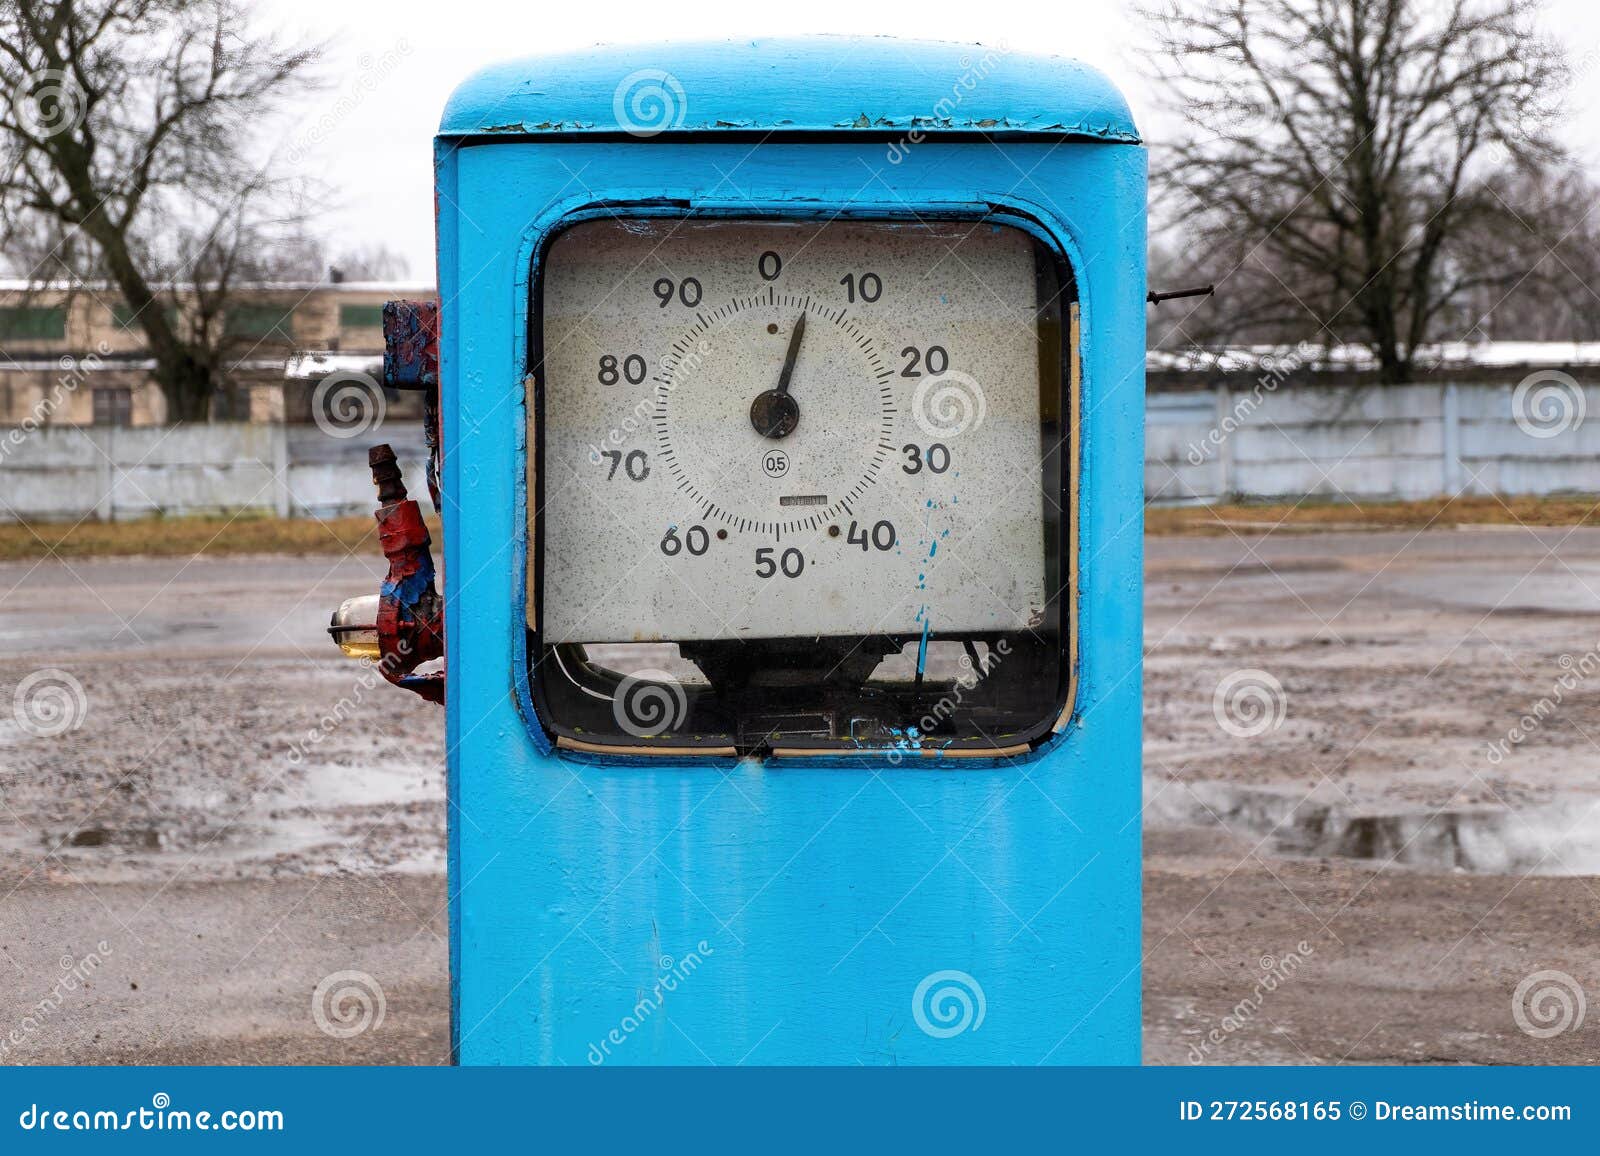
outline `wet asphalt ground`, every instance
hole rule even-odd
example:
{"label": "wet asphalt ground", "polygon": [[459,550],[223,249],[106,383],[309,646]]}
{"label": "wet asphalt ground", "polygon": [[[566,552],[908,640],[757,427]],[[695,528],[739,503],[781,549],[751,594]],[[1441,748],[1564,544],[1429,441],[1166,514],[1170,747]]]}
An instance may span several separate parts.
{"label": "wet asphalt ground", "polygon": [[[1600,531],[1446,530],[1150,540],[1147,559],[1145,1049],[1150,1063],[1600,1063],[1600,1032],[1592,1022],[1540,1038],[1525,1031],[1539,983],[1513,1001],[1527,977],[1554,971],[1594,994],[1600,983],[1600,599]],[[448,1061],[442,713],[379,684],[332,649],[322,628],[341,597],[377,588],[371,558],[49,561],[0,567],[0,799],[0,1013],[0,1060],[25,1063],[438,1063]],[[78,725],[57,735],[48,710],[22,726],[8,708],[19,685],[44,693],[53,670],[77,680],[50,698]]]}

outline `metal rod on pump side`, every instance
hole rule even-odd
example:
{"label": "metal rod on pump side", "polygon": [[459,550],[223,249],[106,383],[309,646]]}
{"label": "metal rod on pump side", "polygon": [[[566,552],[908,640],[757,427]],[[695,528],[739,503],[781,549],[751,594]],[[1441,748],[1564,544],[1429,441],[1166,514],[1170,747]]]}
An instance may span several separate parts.
{"label": "metal rod on pump side", "polygon": [[1214,283],[1203,286],[1170,291],[1150,291],[1147,295],[1147,303],[1154,305],[1169,300],[1213,295],[1215,291]]}

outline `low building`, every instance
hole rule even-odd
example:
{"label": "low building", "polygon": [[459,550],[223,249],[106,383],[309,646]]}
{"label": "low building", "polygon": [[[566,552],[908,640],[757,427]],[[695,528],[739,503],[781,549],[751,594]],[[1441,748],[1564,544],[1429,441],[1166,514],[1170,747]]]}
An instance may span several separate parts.
{"label": "low building", "polygon": [[[165,424],[166,400],[155,380],[144,332],[120,295],[104,284],[42,284],[0,280],[0,426],[36,425],[133,426]],[[223,421],[312,421],[318,380],[305,372],[322,355],[341,372],[378,375],[383,347],[381,312],[385,300],[434,295],[431,285],[326,281],[243,285],[231,291],[226,309],[209,323],[223,334],[223,384],[213,405],[213,416]],[[206,295],[181,284],[162,288],[157,295],[179,327],[198,324]],[[417,399],[390,394],[390,400],[405,410]]]}

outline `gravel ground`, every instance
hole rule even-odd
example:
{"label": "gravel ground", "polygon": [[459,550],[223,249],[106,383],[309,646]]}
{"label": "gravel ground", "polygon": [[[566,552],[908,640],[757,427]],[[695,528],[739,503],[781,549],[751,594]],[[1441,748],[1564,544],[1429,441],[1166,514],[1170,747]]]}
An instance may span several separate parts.
{"label": "gravel ground", "polygon": [[[1600,532],[1584,529],[1466,530],[1151,540],[1147,560],[1145,1048],[1149,1062],[1600,1063],[1600,1034],[1573,1015],[1569,1029],[1540,1040],[1518,1028],[1512,998],[1526,977],[1547,970],[1523,991],[1522,1018],[1537,1030],[1561,1025],[1560,995],[1600,991],[1600,888],[1600,775],[1596,775],[1600,712],[1600,634]],[[1522,715],[1544,713],[1515,745],[1507,737]]]}
{"label": "gravel ground", "polygon": [[[1600,829],[1594,736],[1600,736],[1600,699],[1586,678],[1600,670],[1600,530],[1468,530],[1151,539],[1147,571],[1146,1056],[1150,1062],[1600,1063],[1600,1036],[1591,1025],[1540,1039],[1518,1029],[1512,995],[1526,977],[1549,970],[1600,992]],[[15,974],[0,989],[0,1049],[6,1062],[445,1063],[448,1007],[441,712],[368,680],[325,641],[326,614],[343,596],[376,588],[379,560],[362,557],[74,560],[0,565],[0,690],[7,696],[39,671],[64,670],[83,687],[50,698],[47,676],[31,683],[31,702],[66,708],[78,729],[40,738],[0,711],[0,946]],[[1523,1020],[1554,1008],[1542,977],[1525,994]],[[403,738],[377,726],[378,701],[410,721]],[[1507,735],[1525,713],[1537,723],[1514,744]]]}

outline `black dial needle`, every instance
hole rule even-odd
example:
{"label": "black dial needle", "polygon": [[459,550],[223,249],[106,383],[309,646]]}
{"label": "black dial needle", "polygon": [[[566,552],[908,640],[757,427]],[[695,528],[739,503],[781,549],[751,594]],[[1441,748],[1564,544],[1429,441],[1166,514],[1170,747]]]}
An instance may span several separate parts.
{"label": "black dial needle", "polygon": [[798,405],[789,391],[802,338],[805,330],[806,316],[801,313],[793,327],[777,386],[758,395],[752,403],[750,410],[751,425],[759,435],[772,439],[780,439],[793,432],[798,423],[799,415]]}
{"label": "black dial needle", "polygon": [[797,319],[793,328],[776,389],[777,393],[788,393],[801,342],[805,331],[806,315],[802,313]]}

